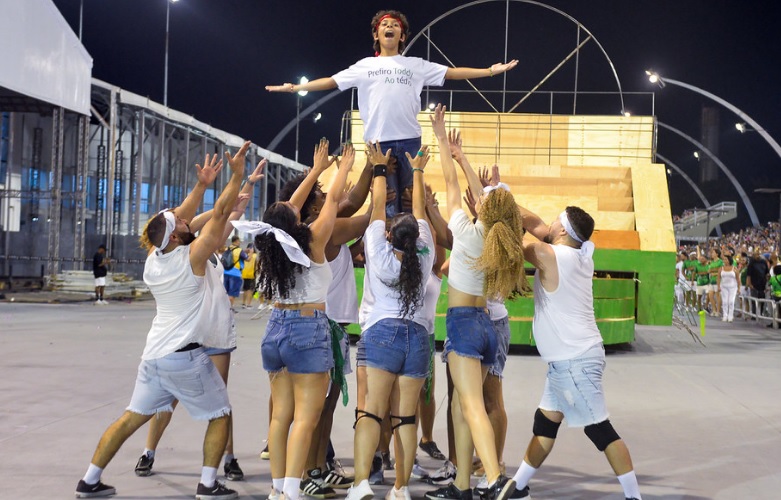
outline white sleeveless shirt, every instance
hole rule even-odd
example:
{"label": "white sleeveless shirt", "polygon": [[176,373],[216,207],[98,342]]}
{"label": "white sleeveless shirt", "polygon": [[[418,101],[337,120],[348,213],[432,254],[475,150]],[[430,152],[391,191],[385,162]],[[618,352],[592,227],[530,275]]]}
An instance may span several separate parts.
{"label": "white sleeveless shirt", "polygon": [[192,342],[202,343],[202,330],[199,326],[199,321],[206,294],[205,278],[195,275],[192,270],[189,258],[190,254],[190,245],[182,245],[165,254],[157,250],[153,251],[147,258],[143,275],[143,279],[156,301],[156,315],[147,336],[147,340],[142,359],[147,360],[157,359],[172,353]]}
{"label": "white sleeveless shirt", "polygon": [[277,297],[277,302],[284,304],[323,303],[326,302],[328,290],[332,280],[332,274],[330,265],[327,261],[322,263],[316,263],[312,261],[309,268],[304,267],[301,274],[294,270],[296,280],[294,288],[290,290],[288,298]]}
{"label": "white sleeveless shirt", "polygon": [[206,296],[204,304],[201,310],[201,317],[199,321],[199,327],[203,329],[202,344],[207,347],[212,347],[224,349],[236,347],[236,330],[234,314],[231,309],[230,302],[223,283],[223,275],[224,269],[218,256],[212,255],[206,265],[205,281],[206,285]]}
{"label": "white sleeveless shirt", "polygon": [[535,274],[534,287],[534,305],[533,332],[539,353],[545,362],[561,361],[576,358],[603,341],[595,321],[592,284],[594,266],[592,257],[580,256],[578,249],[563,245],[551,245],[555,254],[559,277],[559,282],[556,290],[549,292],[543,288],[538,269]]}
{"label": "white sleeveless shirt", "polygon": [[441,288],[443,280],[432,272],[429,275],[425,288],[419,319],[419,323],[423,325],[429,334],[434,334],[437,303],[441,293]]}
{"label": "white sleeveless shirt", "polygon": [[738,289],[738,284],[737,279],[735,275],[734,269],[729,271],[721,270],[721,288]]}
{"label": "white sleeveless shirt", "polygon": [[358,307],[357,290],[352,257],[348,246],[343,244],[334,260],[329,262],[332,274],[332,280],[327,292],[326,305],[326,314],[328,318],[338,323],[358,323]]}

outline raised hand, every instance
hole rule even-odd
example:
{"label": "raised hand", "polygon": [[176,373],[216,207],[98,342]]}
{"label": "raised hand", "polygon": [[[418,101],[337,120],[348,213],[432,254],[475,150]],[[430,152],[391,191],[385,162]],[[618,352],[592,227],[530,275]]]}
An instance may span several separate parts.
{"label": "raised hand", "polygon": [[330,167],[337,158],[329,156],[329,142],[326,138],[322,138],[316,146],[315,146],[313,162],[313,169],[318,176]]}
{"label": "raised hand", "polygon": [[255,169],[252,173],[248,178],[248,182],[253,183],[253,184],[259,182],[264,176],[263,171],[267,163],[267,159],[262,159],[258,164]]}
{"label": "raised hand", "polygon": [[225,157],[233,174],[238,174],[243,177],[246,165],[246,154],[250,145],[250,141],[246,141],[232,158],[228,151],[225,152]]}
{"label": "raised hand", "polygon": [[354,163],[355,157],[355,150],[353,145],[348,142],[343,146],[342,151],[342,156],[338,163],[338,168],[341,170],[346,168],[349,173]]}
{"label": "raised hand", "polygon": [[428,162],[430,157],[428,146],[422,146],[414,158],[407,152],[405,152],[407,158],[413,169],[417,168],[423,170]]}
{"label": "raised hand", "polygon": [[208,186],[212,184],[223,167],[223,160],[218,161],[219,155],[215,154],[214,155],[206,154],[203,167],[199,164],[196,164],[198,182],[204,186]]}
{"label": "raised hand", "polygon": [[462,145],[462,141],[460,131],[456,129],[451,129],[448,134],[448,144],[450,151],[451,155],[455,161],[460,163],[463,157]]}
{"label": "raised hand", "polygon": [[518,59],[514,59],[506,63],[497,63],[490,66],[490,72],[492,76],[498,75],[508,71],[514,68],[518,63]]}
{"label": "raised hand", "polygon": [[431,121],[433,130],[438,139],[446,141],[447,139],[447,135],[445,123],[445,117],[446,107],[439,103],[435,108],[433,113],[429,114],[430,121]]}
{"label": "raised hand", "polygon": [[367,157],[372,164],[373,165],[388,165],[390,160],[391,153],[391,149],[389,149],[383,154],[380,148],[379,142],[366,142],[366,153]]}
{"label": "raised hand", "polygon": [[462,200],[464,201],[473,217],[477,217],[476,204],[476,200],[471,190],[469,188],[465,191],[465,195]]}
{"label": "raised hand", "polygon": [[499,184],[501,182],[499,170],[499,166],[495,163],[491,168],[491,176],[490,181],[491,185],[495,186]]}
{"label": "raised hand", "polygon": [[478,173],[480,180],[482,186],[485,187],[491,185],[491,178],[488,167],[484,166],[479,168]]}

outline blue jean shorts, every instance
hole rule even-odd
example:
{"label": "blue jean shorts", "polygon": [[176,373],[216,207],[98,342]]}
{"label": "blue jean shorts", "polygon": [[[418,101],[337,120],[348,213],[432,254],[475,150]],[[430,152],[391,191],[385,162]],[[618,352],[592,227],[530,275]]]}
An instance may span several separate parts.
{"label": "blue jean shorts", "polygon": [[226,292],[229,297],[237,297],[240,295],[243,282],[243,279],[239,276],[224,274],[224,285]]}
{"label": "blue jean shorts", "polygon": [[330,328],[327,316],[323,311],[315,310],[311,316],[301,315],[300,310],[291,310],[274,308],[269,318],[264,338],[261,343],[261,352],[263,367],[266,371],[277,372],[286,368],[288,372],[301,374],[326,372],[334,367]]}
{"label": "blue jean shorts", "polygon": [[194,420],[210,420],[230,414],[231,408],[226,387],[215,366],[201,347],[189,351],[172,353],[161,358],[150,360],[141,360],[133,394],[126,410],[143,415],[152,415],[158,412],[171,412],[174,399],[178,399]]}
{"label": "blue jean shorts", "polygon": [[236,346],[228,348],[206,347],[205,346],[204,351],[208,356],[212,356],[232,353],[232,352],[236,350]]}
{"label": "blue jean shorts", "polygon": [[449,353],[454,352],[459,356],[479,359],[483,365],[492,365],[496,362],[497,346],[497,338],[492,322],[484,307],[453,307],[447,309],[446,322],[446,329],[447,333],[442,358],[446,361]]}
{"label": "blue jean shorts", "polygon": [[388,318],[378,321],[362,333],[359,343],[359,348],[365,361],[365,366],[412,378],[426,378],[429,373],[431,355],[429,337],[425,327],[413,321]]}
{"label": "blue jean shorts", "polygon": [[506,362],[508,354],[510,338],[509,317],[505,317],[492,322],[497,341],[497,348],[496,359],[494,363],[489,369],[490,374],[501,379],[503,376],[503,372]]}
{"label": "blue jean shorts", "polygon": [[550,362],[543,395],[539,407],[544,410],[555,411],[563,413],[569,427],[582,427],[602,422],[610,417],[606,407],[602,383],[602,378],[605,365],[604,345],[599,344],[577,358],[565,361]]}

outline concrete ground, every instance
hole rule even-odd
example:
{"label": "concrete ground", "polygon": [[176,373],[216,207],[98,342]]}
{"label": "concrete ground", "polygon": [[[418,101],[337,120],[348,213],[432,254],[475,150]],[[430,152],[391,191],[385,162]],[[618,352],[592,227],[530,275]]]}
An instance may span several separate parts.
{"label": "concrete ground", "polygon": [[[781,332],[741,320],[729,325],[709,318],[704,348],[676,327],[637,327],[637,340],[629,347],[608,353],[605,385],[612,422],[630,447],[644,499],[781,499]],[[60,304],[20,302],[21,296],[14,303],[0,302],[0,336],[4,358],[0,370],[0,448],[3,454],[1,498],[71,498],[77,482],[84,473],[102,431],[124,411],[132,391],[139,358],[154,311],[154,301],[112,302],[107,306],[95,306],[90,302],[59,299]],[[233,355],[229,388],[235,415],[235,450],[247,480],[230,483],[245,498],[265,499],[270,489],[269,463],[258,458],[267,430],[268,380],[260,364],[259,347],[266,320],[249,320],[254,311],[238,313],[239,347]],[[138,478],[132,470],[144,447],[145,427],[129,439],[104,472],[104,481],[118,488],[117,498],[192,498],[200,476],[201,446],[205,424],[192,421],[184,410],[178,410],[159,448],[152,477]],[[579,430],[562,428],[555,450],[531,483],[533,499],[618,499],[624,496],[606,461]],[[505,376],[505,399],[510,423],[504,457],[509,474],[516,470],[531,433],[532,417],[542,391],[546,367],[535,353],[513,353],[508,361]],[[350,376],[350,405],[338,408],[332,438],[339,457],[348,469],[352,466],[355,378]],[[437,412],[434,439],[446,451],[445,411]],[[412,498],[422,498],[430,485],[412,482]],[[419,453],[422,465],[433,471],[441,464]],[[440,383],[435,396],[440,410],[445,392]],[[375,487],[376,497],[383,498],[390,485]],[[444,365],[436,363],[437,380],[444,381]]]}

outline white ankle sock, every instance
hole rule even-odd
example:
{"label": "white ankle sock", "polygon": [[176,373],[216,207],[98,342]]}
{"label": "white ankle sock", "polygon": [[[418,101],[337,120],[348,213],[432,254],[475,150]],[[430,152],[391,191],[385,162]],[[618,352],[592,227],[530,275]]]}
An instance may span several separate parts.
{"label": "white ankle sock", "polygon": [[205,487],[209,488],[213,487],[216,480],[217,474],[217,467],[212,467],[202,466],[201,482]]}
{"label": "white ankle sock", "polygon": [[277,478],[279,479],[272,478],[272,486],[274,490],[278,493],[282,493],[283,492],[284,482],[284,478]]}
{"label": "white ankle sock", "polygon": [[530,465],[524,460],[521,464],[519,468],[516,472],[513,478],[516,484],[516,488],[520,490],[521,489],[525,488],[530,480],[538,470]]}
{"label": "white ankle sock", "polygon": [[301,478],[289,477],[284,477],[284,484],[282,490],[288,500],[298,500],[300,493],[300,489]]}
{"label": "white ankle sock", "polygon": [[640,495],[638,482],[634,470],[617,477],[623,489],[626,498],[635,498],[641,500],[641,495]]}
{"label": "white ankle sock", "polygon": [[90,484],[97,484],[100,480],[102,473],[103,469],[94,465],[95,464],[90,464],[86,473],[83,479],[85,483]]}
{"label": "white ankle sock", "polygon": [[155,450],[151,450],[147,448],[145,448],[143,454],[148,456],[150,458],[154,458],[155,456]]}

